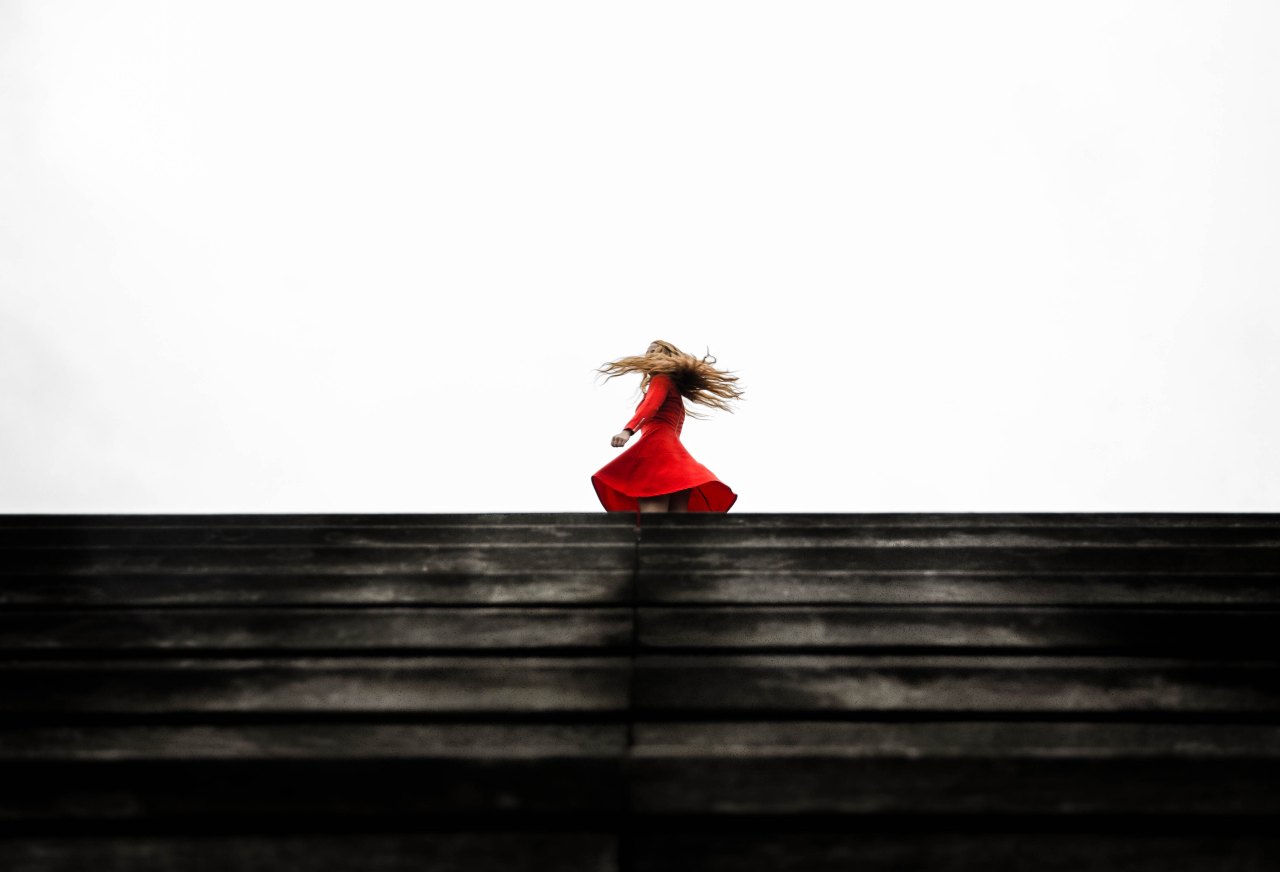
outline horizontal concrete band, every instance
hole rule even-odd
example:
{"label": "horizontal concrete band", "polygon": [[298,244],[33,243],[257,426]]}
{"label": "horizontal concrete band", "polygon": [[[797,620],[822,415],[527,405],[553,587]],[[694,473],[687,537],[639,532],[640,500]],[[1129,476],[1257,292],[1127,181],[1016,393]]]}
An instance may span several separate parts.
{"label": "horizontal concrete band", "polygon": [[11,575],[0,578],[0,605],[29,607],[158,606],[448,605],[510,605],[755,604],[822,604],[1197,605],[1250,605],[1280,607],[1280,577],[1254,573],[1094,572],[1090,573],[1040,572],[1036,573],[921,571],[708,572],[695,574],[642,574],[637,580],[633,567],[606,570],[550,569],[533,573],[424,575],[389,572],[341,575],[235,573],[231,574],[106,573],[85,576]]}
{"label": "horizontal concrete band", "polygon": [[[415,573],[428,579],[432,576],[532,574],[559,570],[588,571],[633,568],[637,549],[626,542],[609,544],[463,544],[402,546],[249,547],[233,545],[180,548],[9,548],[0,553],[0,576],[82,576],[132,574],[217,575],[245,571],[255,574],[369,575]],[[749,547],[709,544],[677,546],[641,541],[642,573],[682,577],[705,573],[932,571],[1019,572],[1077,572],[1248,573],[1280,576],[1280,547],[1273,545],[1073,545],[989,547],[959,546],[840,546],[817,542],[787,546],[759,545]]]}
{"label": "horizontal concrete band", "polygon": [[125,607],[89,609],[22,609],[0,614],[0,651],[9,655],[78,650],[179,652],[186,650],[233,652],[239,650],[337,652],[369,650],[483,650],[596,649],[607,651],[678,649],[874,649],[878,648],[1035,650],[1052,649],[1265,656],[1274,653],[1280,633],[1280,609],[1231,607],[1167,608],[1144,606],[1101,606],[1087,609],[1058,606],[920,606],[804,606],[798,605],[658,608],[522,606],[394,607],[193,608]]}
{"label": "horizontal concrete band", "polygon": [[680,711],[695,715],[725,711],[756,711],[760,713],[938,711],[973,712],[1200,712],[1280,715],[1280,665],[1272,661],[1228,661],[1213,664],[1150,658],[1090,657],[941,657],[745,656],[653,656],[639,659],[562,657],[304,658],[7,661],[3,666],[6,690],[0,698],[1,713],[358,712],[579,712]]}
{"label": "horizontal concrete band", "polygon": [[[41,529],[147,529],[181,527],[217,528],[240,527],[294,527],[341,528],[517,526],[631,526],[635,515],[629,512],[594,512],[425,513],[201,513],[164,514],[0,513],[0,528]],[[734,511],[726,514],[707,513],[678,518],[647,516],[642,520],[645,527],[746,527],[764,529],[804,526],[843,527],[869,525],[975,527],[994,526],[1042,527],[1071,525],[1114,527],[1140,525],[1179,527],[1211,526],[1220,527],[1280,526],[1280,513],[1227,512],[981,512],[759,513]]]}
{"label": "horizontal concrete band", "polygon": [[230,833],[213,840],[207,836],[25,837],[0,842],[0,867],[12,869],[169,869],[326,872],[358,868],[389,872],[501,872],[545,870],[560,872],[612,872],[624,868],[647,872],[845,872],[854,860],[859,872],[900,872],[904,869],[982,869],[986,872],[1026,871],[1033,857],[1035,868],[1062,872],[1083,869],[1158,869],[1169,872],[1219,872],[1224,869],[1265,872],[1280,864],[1280,840],[1257,833],[1151,832],[994,832],[973,825],[966,831],[929,829],[925,824],[912,828],[811,831],[770,828],[753,819],[731,829],[697,830],[654,822],[637,825],[629,837],[599,832],[502,832],[244,834]]}
{"label": "horizontal concrete band", "polygon": [[[1070,545],[1097,547],[1174,547],[1197,546],[1280,547],[1280,524],[1230,521],[1190,523],[1127,522],[1118,524],[1050,522],[1013,524],[958,522],[931,524],[896,524],[851,520],[841,523],[828,518],[826,523],[751,524],[731,523],[712,525],[698,519],[678,526],[646,519],[639,534],[644,543],[674,547],[803,547],[820,544],[832,547],[1050,548]],[[600,521],[596,523],[488,523],[368,525],[315,524],[302,521],[292,525],[250,525],[96,526],[52,525],[18,526],[6,523],[0,515],[0,552],[74,547],[102,551],[112,549],[239,548],[382,548],[576,545],[608,545],[634,541],[637,529],[631,524]]]}

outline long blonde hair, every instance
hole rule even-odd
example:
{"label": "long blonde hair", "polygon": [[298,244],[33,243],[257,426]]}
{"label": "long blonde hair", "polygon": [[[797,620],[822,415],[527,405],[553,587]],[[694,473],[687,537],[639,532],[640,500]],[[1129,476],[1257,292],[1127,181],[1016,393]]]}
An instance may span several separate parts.
{"label": "long blonde hair", "polygon": [[[716,358],[708,353],[701,359],[682,351],[670,343],[662,340],[654,340],[653,344],[659,346],[656,351],[644,355],[628,356],[606,363],[595,371],[606,374],[606,379],[632,372],[642,373],[641,388],[646,390],[654,375],[664,374],[670,377],[681,396],[692,402],[726,411],[734,412],[728,401],[740,399],[744,393],[732,384],[738,381],[738,377],[715,367]],[[688,410],[690,417],[699,418],[705,417]]]}

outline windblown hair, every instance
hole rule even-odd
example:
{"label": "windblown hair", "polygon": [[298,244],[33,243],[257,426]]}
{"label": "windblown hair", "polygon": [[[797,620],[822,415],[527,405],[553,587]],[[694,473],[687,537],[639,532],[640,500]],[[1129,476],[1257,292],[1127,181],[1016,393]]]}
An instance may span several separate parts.
{"label": "windblown hair", "polygon": [[[738,377],[715,367],[716,358],[708,353],[701,359],[682,351],[670,343],[660,340],[653,340],[659,349],[649,354],[623,357],[605,364],[596,371],[607,374],[606,379],[632,372],[642,373],[641,388],[646,390],[653,377],[658,374],[668,375],[681,395],[693,403],[732,412],[728,401],[739,399],[744,393],[732,384],[738,381]],[[705,417],[687,410],[690,416],[696,418]]]}

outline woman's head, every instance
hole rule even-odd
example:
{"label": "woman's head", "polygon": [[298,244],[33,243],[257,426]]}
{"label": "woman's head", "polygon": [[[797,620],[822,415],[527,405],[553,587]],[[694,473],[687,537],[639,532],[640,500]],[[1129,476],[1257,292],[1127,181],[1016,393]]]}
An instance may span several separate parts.
{"label": "woman's head", "polygon": [[651,342],[646,351],[646,355],[658,354],[663,356],[678,357],[684,353],[670,343],[659,339]]}

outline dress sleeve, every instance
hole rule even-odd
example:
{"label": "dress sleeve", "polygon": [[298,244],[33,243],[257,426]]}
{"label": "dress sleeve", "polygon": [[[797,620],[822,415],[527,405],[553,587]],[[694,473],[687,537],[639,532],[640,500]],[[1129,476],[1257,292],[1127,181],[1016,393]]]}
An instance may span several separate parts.
{"label": "dress sleeve", "polygon": [[651,380],[644,398],[638,406],[635,414],[624,427],[634,433],[641,424],[657,412],[668,394],[670,382],[666,375],[656,375]]}

